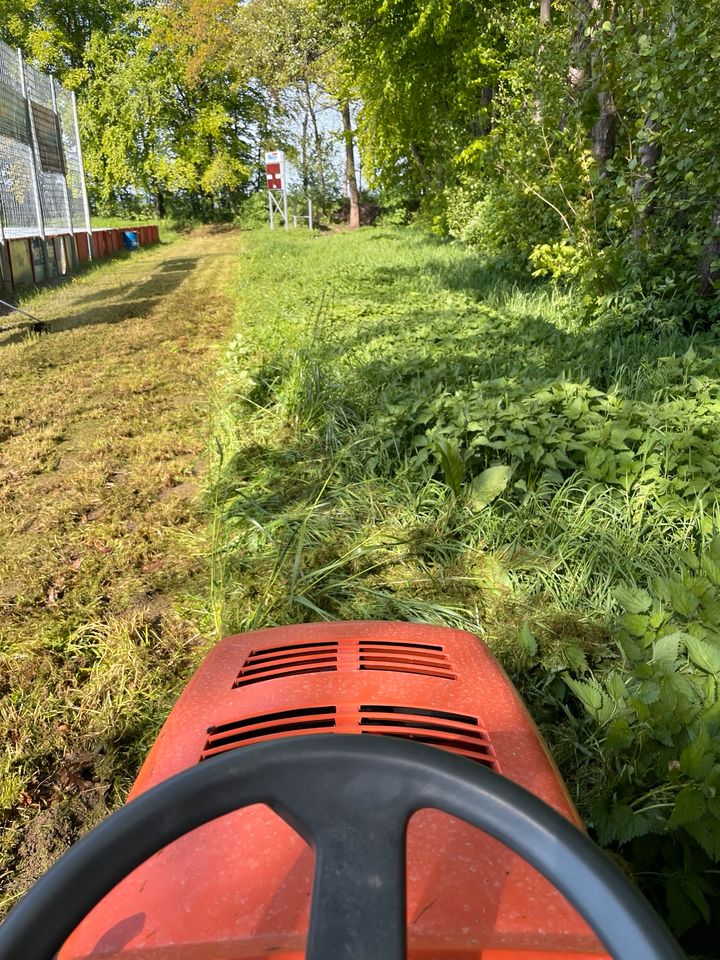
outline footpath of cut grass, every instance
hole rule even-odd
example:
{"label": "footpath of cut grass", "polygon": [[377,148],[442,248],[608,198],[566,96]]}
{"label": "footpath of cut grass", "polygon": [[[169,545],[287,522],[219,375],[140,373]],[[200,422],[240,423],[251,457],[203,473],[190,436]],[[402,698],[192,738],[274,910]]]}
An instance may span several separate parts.
{"label": "footpath of cut grass", "polygon": [[648,334],[584,327],[575,319],[573,298],[484,268],[476,254],[411,231],[378,230],[328,236],[254,234],[247,242],[236,329],[223,360],[211,493],[215,557],[212,606],[222,632],[322,619],[378,618],[420,620],[463,627],[482,635],[511,672],[551,743],[577,804],[596,835],[622,857],[676,931],[702,943],[719,914],[713,879],[720,856],[720,760],[715,733],[720,669],[720,541],[713,539],[718,527],[720,356],[716,335]]}
{"label": "footpath of cut grass", "polygon": [[212,388],[219,343],[225,338],[234,310],[233,290],[238,262],[238,234],[206,231],[102,265],[64,286],[24,298],[24,306],[51,323],[47,334],[10,333],[0,345],[0,701],[0,911],[6,908],[85,830],[123,800],[143,758],[182,685],[214,636],[207,606],[208,562],[202,501]]}

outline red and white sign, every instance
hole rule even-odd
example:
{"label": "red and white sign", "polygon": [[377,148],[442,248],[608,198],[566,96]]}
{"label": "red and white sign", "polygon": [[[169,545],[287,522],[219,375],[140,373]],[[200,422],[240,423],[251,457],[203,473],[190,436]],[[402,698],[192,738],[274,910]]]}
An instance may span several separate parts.
{"label": "red and white sign", "polygon": [[271,151],[265,153],[265,164],[267,184],[268,191],[283,191],[285,186],[285,157],[283,151]]}

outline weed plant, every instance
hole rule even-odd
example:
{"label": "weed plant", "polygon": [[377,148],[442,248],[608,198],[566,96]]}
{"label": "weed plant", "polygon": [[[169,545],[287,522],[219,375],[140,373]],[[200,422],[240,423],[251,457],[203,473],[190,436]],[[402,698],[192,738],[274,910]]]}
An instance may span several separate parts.
{"label": "weed plant", "polygon": [[[482,264],[474,253],[417,232],[386,229],[327,237],[255,233],[240,276],[238,328],[225,353],[218,397],[211,499],[214,545],[213,611],[219,628],[227,632],[294,622],[356,618],[402,619],[456,625],[482,634],[513,675],[550,742],[580,810],[601,841],[615,849],[677,931],[706,936],[714,912],[711,873],[720,855],[720,811],[716,809],[718,758],[709,746],[717,697],[717,651],[698,664],[698,642],[720,649],[714,612],[679,627],[668,584],[716,550],[717,474],[720,467],[718,344],[713,334],[618,335],[611,327],[580,325],[572,297]],[[656,613],[645,642],[628,643],[627,596],[642,597]],[[687,704],[669,733],[660,733],[660,719],[678,706],[670,688],[682,683]],[[690,787],[697,790],[689,819],[676,809]],[[691,771],[683,757],[700,741],[704,758]],[[697,589],[715,604],[717,580],[709,578]],[[658,696],[637,691],[659,671]],[[662,796],[662,812],[648,813],[647,797]]]}

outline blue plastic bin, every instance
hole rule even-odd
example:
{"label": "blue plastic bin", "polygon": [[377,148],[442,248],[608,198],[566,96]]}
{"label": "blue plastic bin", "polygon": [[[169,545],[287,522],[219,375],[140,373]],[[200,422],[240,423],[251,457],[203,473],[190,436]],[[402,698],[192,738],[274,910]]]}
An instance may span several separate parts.
{"label": "blue plastic bin", "polygon": [[126,249],[131,250],[135,250],[139,249],[139,244],[138,233],[135,231],[123,231],[122,238],[123,236],[123,243]]}

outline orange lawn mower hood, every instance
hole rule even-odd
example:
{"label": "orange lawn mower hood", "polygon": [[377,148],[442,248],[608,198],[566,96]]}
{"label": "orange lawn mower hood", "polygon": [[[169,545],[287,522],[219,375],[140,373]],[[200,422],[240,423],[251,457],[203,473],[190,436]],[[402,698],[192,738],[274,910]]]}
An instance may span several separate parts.
{"label": "orange lawn mower hood", "polygon": [[[291,760],[309,756],[292,777],[298,790],[320,788],[315,807],[335,811],[364,778],[364,757],[396,749],[399,778],[406,757],[436,760],[446,777],[482,777],[482,783],[519,785],[559,813],[563,828],[591,848],[577,813],[545,745],[512,684],[482,642],[473,635],[452,629],[407,623],[354,622],[276,628],[229,637],[215,647],[193,677],[165,723],[140,772],[129,798],[132,802],[184,771],[218,777],[222,767],[259,758],[258,785],[273,744]],[[165,846],[130,873],[95,906],[61,948],[57,960],[297,960],[305,956],[315,871],[315,849],[278,814],[287,807],[254,802],[203,824]],[[596,960],[610,957],[588,925],[552,883],[505,845],[458,817],[416,802],[398,843],[405,882],[398,897],[407,921],[395,951],[415,960]],[[374,826],[393,805],[395,792],[384,780],[362,794],[368,849],[376,842]],[[325,863],[325,888],[337,914],[345,909],[333,892],[346,881],[343,864],[330,884]],[[320,750],[326,755],[329,787],[323,789],[309,767]],[[165,831],[165,818],[189,812],[170,802],[144,832]],[[387,902],[381,893],[364,922],[368,936]],[[667,949],[643,956],[681,957],[664,930],[658,936]],[[372,954],[337,943],[337,957],[371,958]],[[363,877],[358,899],[385,880]],[[200,795],[211,802],[224,785],[219,781]],[[336,751],[346,743],[356,758],[352,762]],[[462,790],[446,789],[449,810]],[[243,782],[253,785],[252,765]],[[131,801],[119,814],[133,810]]]}

